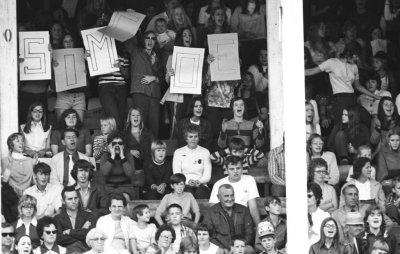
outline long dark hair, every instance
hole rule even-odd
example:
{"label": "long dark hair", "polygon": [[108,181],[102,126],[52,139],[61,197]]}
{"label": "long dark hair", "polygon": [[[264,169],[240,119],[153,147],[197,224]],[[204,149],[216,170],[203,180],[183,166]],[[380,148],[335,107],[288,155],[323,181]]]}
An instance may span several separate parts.
{"label": "long dark hair", "polygon": [[40,106],[42,107],[43,111],[42,117],[41,120],[40,119],[44,132],[45,132],[49,130],[51,126],[50,125],[48,122],[47,117],[47,110],[43,103],[39,101],[34,101],[29,107],[28,112],[25,123],[25,127],[23,128],[23,132],[27,134],[30,133],[31,129],[32,117],[32,112],[35,107]]}
{"label": "long dark hair", "polygon": [[77,115],[76,116],[77,121],[75,127],[75,129],[79,131],[80,130],[82,129],[82,122],[79,116],[79,115],[76,110],[72,109],[66,109],[62,114],[60,120],[61,131],[62,130],[64,130],[68,128],[68,126],[66,124],[65,119],[68,115],[73,114]]}
{"label": "long dark hair", "polygon": [[183,32],[186,30],[190,31],[190,32],[192,35],[192,41],[190,47],[192,47],[193,43],[193,35],[192,31],[190,27],[186,26],[187,27],[184,27],[178,30],[178,33],[177,31],[174,45],[177,46],[184,47],[183,38]]}
{"label": "long dark hair", "polygon": [[213,17],[216,11],[218,10],[222,10],[224,14],[225,18],[224,22],[222,26],[222,33],[226,33],[230,32],[230,27],[228,23],[227,16],[224,7],[216,7],[215,9],[214,7],[211,11],[207,28],[207,34],[214,34],[216,26]]}
{"label": "long dark hair", "polygon": [[384,213],[380,207],[376,205],[371,207],[366,211],[364,218],[365,230],[366,235],[368,233],[370,233],[368,219],[369,215],[373,214],[372,213],[372,212],[377,211],[379,212],[382,218],[382,222],[379,229],[381,234],[384,234],[386,229],[386,226],[384,218]]}
{"label": "long dark hair", "polygon": [[347,130],[350,139],[355,139],[353,138],[357,137],[360,132],[361,123],[360,116],[359,112],[355,106],[351,106],[344,109],[342,110],[346,110],[348,113],[348,122],[347,124],[343,124],[340,120],[339,125],[340,130]]}
{"label": "long dark hair", "polygon": [[330,57],[329,52],[329,46],[327,40],[322,37],[318,33],[321,26],[321,25],[325,23],[321,21],[314,23],[310,24],[310,26],[308,32],[308,40],[310,45],[310,49],[313,50],[317,50],[323,53],[325,59],[327,59]]}
{"label": "long dark hair", "polygon": [[190,118],[191,117],[193,116],[193,112],[194,106],[197,101],[200,101],[203,107],[203,112],[201,118],[203,118],[205,111],[205,105],[204,100],[199,96],[195,96],[197,97],[192,97],[189,102],[186,112],[186,116]]}
{"label": "long dark hair", "polygon": [[[399,121],[399,118],[397,108],[392,98],[387,96],[383,96],[385,97],[382,97],[378,105],[377,117],[381,124],[381,129],[384,130],[389,130],[394,125],[398,125]],[[388,120],[383,109],[383,103],[386,101],[390,101],[393,103],[394,109],[393,113],[392,118],[391,120]]]}
{"label": "long dark hair", "polygon": [[332,252],[337,253],[341,253],[340,248],[340,240],[338,224],[334,218],[330,217],[328,217],[322,221],[320,231],[320,240],[315,244],[318,244],[318,249],[320,249],[324,246],[326,239],[326,237],[324,233],[324,228],[326,223],[330,221],[333,221],[336,227],[336,233],[334,237],[333,238],[332,247],[334,251]]}

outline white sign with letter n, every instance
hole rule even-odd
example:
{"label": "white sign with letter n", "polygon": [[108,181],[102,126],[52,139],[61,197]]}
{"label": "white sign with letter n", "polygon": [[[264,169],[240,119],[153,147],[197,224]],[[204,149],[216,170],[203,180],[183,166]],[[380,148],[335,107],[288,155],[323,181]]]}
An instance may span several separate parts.
{"label": "white sign with letter n", "polygon": [[19,58],[24,59],[19,63],[20,69],[20,80],[46,80],[51,79],[51,60],[49,48],[49,32],[19,32]]}
{"label": "white sign with letter n", "polygon": [[90,76],[95,76],[114,72],[119,71],[119,67],[114,67],[114,65],[118,59],[116,48],[115,41],[114,39],[98,31],[102,27],[81,31],[83,39],[85,49],[89,51],[90,55],[87,59],[88,64],[89,68]]}
{"label": "white sign with letter n", "polygon": [[56,87],[56,92],[64,91],[86,86],[86,72],[84,60],[84,52],[83,48],[75,48],[71,49],[61,49],[53,51],[53,60],[57,62],[57,66],[54,66],[55,81]]}

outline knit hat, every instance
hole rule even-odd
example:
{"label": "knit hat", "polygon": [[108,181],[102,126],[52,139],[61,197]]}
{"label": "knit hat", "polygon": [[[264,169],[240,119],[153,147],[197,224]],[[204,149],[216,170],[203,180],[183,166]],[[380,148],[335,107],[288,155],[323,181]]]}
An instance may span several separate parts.
{"label": "knit hat", "polygon": [[273,236],[275,235],[275,231],[273,226],[270,222],[266,221],[265,221],[258,223],[258,227],[257,231],[259,235],[259,238],[266,236]]}

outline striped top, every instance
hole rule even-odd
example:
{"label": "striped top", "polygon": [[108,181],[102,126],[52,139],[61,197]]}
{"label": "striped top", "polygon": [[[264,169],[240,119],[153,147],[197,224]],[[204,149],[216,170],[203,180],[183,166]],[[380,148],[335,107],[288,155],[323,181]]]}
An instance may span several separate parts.
{"label": "striped top", "polygon": [[[117,71],[115,72],[106,74],[98,77],[98,84],[101,85],[111,84],[116,85],[126,85],[127,83],[124,77],[121,72],[122,71]],[[130,66],[129,58],[125,57],[123,58],[119,57],[118,60],[121,63],[121,67],[119,68],[129,68]]]}
{"label": "striped top", "polygon": [[236,122],[233,118],[227,122],[227,127],[225,133],[221,131],[218,140],[218,146],[225,149],[228,145],[230,140],[235,137],[241,138],[245,143],[246,147],[252,147],[254,146],[258,148],[262,146],[264,142],[265,131],[263,127],[261,134],[255,124],[255,122],[244,120],[240,122]]}
{"label": "striped top", "polygon": [[[250,167],[258,163],[257,162],[263,158],[264,154],[264,153],[256,149],[252,149],[246,148],[244,150],[244,154],[242,158],[243,174],[248,174],[248,171]],[[219,165],[223,166],[224,171],[224,175],[228,175],[228,173],[227,169],[225,165],[226,158],[232,154],[229,148],[226,148],[226,149],[214,152],[210,156],[211,161],[216,164]]]}

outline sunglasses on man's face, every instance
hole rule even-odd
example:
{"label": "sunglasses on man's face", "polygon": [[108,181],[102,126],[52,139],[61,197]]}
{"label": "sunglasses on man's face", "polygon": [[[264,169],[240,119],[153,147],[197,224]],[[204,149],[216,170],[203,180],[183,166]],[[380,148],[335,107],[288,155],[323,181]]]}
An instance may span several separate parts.
{"label": "sunglasses on man's face", "polygon": [[46,231],[44,232],[48,235],[52,234],[56,234],[57,232],[57,230],[52,230],[54,231]]}
{"label": "sunglasses on man's face", "polygon": [[15,235],[15,233],[13,232],[4,232],[6,233],[2,233],[2,237],[8,237],[6,236],[10,237],[14,237]]}
{"label": "sunglasses on man's face", "polygon": [[123,142],[112,142],[112,146],[114,146],[118,144],[119,145],[123,145]]}

